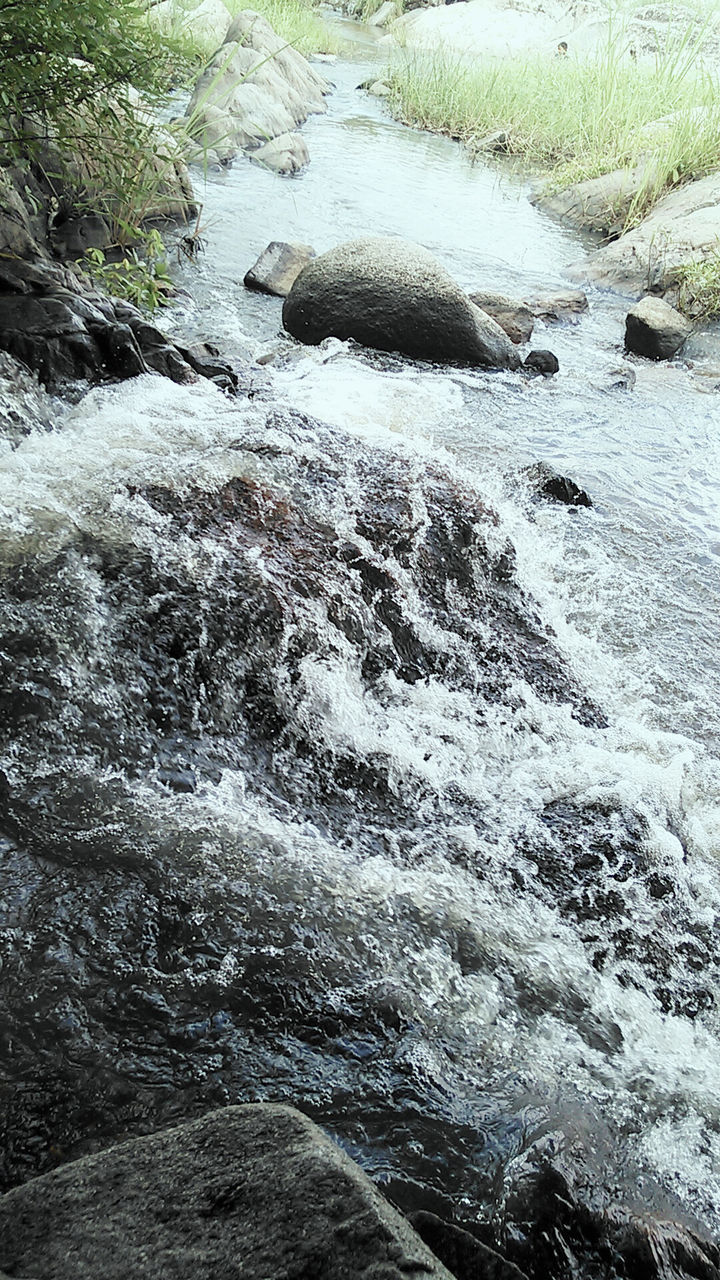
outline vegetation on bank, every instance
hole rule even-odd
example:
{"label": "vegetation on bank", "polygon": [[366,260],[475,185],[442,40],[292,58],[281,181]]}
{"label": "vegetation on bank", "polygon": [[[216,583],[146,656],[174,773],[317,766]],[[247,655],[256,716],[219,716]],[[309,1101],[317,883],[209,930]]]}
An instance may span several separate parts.
{"label": "vegetation on bank", "polygon": [[[158,233],[142,226],[155,209],[184,207],[178,184],[187,139],[180,126],[158,129],[156,114],[173,89],[189,84],[214,48],[178,19],[164,27],[153,20],[146,0],[0,0],[0,173],[5,167],[29,208],[37,215],[45,204],[57,222],[89,213],[100,215],[111,228],[118,252],[93,249],[84,264],[97,281],[110,291],[153,309],[167,300],[170,283]],[[310,49],[328,45],[326,30],[313,13],[309,0],[259,0],[257,7],[288,42]],[[241,0],[227,0],[232,14],[247,6]]]}
{"label": "vegetation on bank", "polygon": [[649,176],[628,214],[628,226],[640,220],[662,193],[679,183],[717,170],[720,166],[720,102],[716,78],[696,71],[697,43],[686,37],[652,64],[641,64],[620,53],[618,42],[611,39],[594,57],[583,60],[536,55],[520,58],[467,60],[459,56],[410,54],[397,61],[391,76],[392,106],[405,122],[460,138],[472,148],[496,130],[507,134],[505,149],[547,176],[549,185],[558,190],[579,181],[649,161]]}

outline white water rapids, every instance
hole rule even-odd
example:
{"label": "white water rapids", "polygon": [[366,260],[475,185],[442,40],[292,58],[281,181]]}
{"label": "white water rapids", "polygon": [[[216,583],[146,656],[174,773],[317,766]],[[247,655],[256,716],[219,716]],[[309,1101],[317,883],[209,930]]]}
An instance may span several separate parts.
{"label": "white water rapids", "polygon": [[[466,286],[558,288],[584,246],[531,208],[523,183],[471,165],[455,145],[395,126],[379,106],[354,90],[364,67],[344,65],[328,116],[307,126],[312,165],[297,181],[283,182],[246,163],[207,180],[207,256],[181,276],[192,297],[171,322],[251,358],[276,351],[250,398],[229,399],[208,384],[180,388],[154,376],[96,390],[0,459],[0,557],[14,584],[11,625],[27,612],[43,663],[56,664],[48,729],[26,717],[2,751],[8,786],[34,798],[12,839],[52,863],[56,823],[60,864],[100,858],[112,900],[122,901],[124,859],[152,884],[155,864],[184,885],[190,940],[179,948],[187,964],[162,965],[139,926],[134,952],[103,908],[68,907],[66,938],[50,947],[36,907],[12,942],[19,955],[50,955],[43,1053],[58,1036],[58,1061],[167,1092],[215,1081],[228,1098],[291,1096],[317,1108],[380,1178],[409,1174],[474,1202],[475,1182],[548,1129],[580,1136],[620,1194],[656,1204],[659,1186],[714,1232],[720,1229],[720,1025],[717,996],[720,895],[720,654],[720,421],[712,336],[697,338],[689,360],[662,367],[635,363],[635,389],[613,386],[622,357],[622,302],[595,292],[580,323],[537,333],[533,344],[556,351],[562,371],[551,381],[378,360],[335,340],[305,351],[279,336],[279,302],[245,295],[238,281],[269,239],[309,240],[320,250],[360,232],[398,232],[426,243]],[[445,487],[498,513],[482,535],[491,558],[514,544],[517,581],[542,629],[551,626],[570,692],[534,682],[533,667],[506,665],[498,694],[471,644],[493,644],[492,622],[461,584],[449,584],[442,611],[427,604],[434,587],[367,530],[367,510],[404,500],[413,539],[433,526],[433,490]],[[412,625],[411,675],[366,648],[382,585],[353,594],[360,570],[332,558],[352,541]],[[532,503],[520,468],[539,458],[574,478],[594,499],[589,512]],[[221,513],[186,529],[181,506],[236,485],[263,495],[241,538]],[[277,972],[278,1022],[264,1039],[241,1000],[265,972]],[[185,678],[191,650],[195,693],[182,714],[160,708],[147,737],[139,712]],[[265,535],[285,499],[303,535],[293,560]],[[167,788],[161,771],[168,754],[194,772],[193,788]],[[465,1134],[454,1167],[442,1152],[442,1127]],[[134,1012],[137,989],[161,1017],[151,1033]],[[327,592],[317,594],[315,555],[327,536]],[[86,974],[123,985],[111,1010]],[[402,1028],[389,1050],[378,1027],[390,1017]],[[578,688],[608,721],[578,713]],[[10,965],[21,995],[36,969]],[[164,630],[183,624],[177,653]],[[154,642],[169,665],[151,671]],[[268,697],[284,728],[264,720]]]}

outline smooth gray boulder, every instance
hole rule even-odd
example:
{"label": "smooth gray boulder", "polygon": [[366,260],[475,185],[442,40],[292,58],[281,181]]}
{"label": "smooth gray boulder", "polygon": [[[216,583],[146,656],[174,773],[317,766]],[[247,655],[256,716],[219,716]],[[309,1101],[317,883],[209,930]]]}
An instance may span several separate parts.
{"label": "smooth gray boulder", "polygon": [[532,312],[527,305],[521,302],[515,302],[502,295],[481,291],[470,294],[471,301],[499,324],[513,343],[517,345],[529,341],[534,327],[534,318]]}
{"label": "smooth gray boulder", "polygon": [[249,289],[281,297],[286,297],[298,275],[316,255],[314,251],[309,245],[276,241],[272,241],[260,255],[257,260],[244,277],[244,285]]}
{"label": "smooth gray boulder", "polygon": [[[237,15],[227,31],[224,42],[200,76],[186,111],[191,154],[196,159],[225,163],[239,151],[254,152],[281,136],[292,134],[311,114],[326,111],[324,97],[331,87],[310,65],[307,60],[276,33],[264,17],[249,8]],[[301,167],[296,163],[278,170],[287,173]]]}
{"label": "smooth gray boulder", "polygon": [[283,305],[283,323],[288,332],[304,343],[315,345],[330,336],[355,340],[367,347],[398,352],[415,358],[497,368],[517,368],[520,362],[515,348],[499,325],[475,306],[443,267],[426,248],[398,238],[380,237],[349,241],[313,260],[299,275]]}
{"label": "smooth gray boulder", "polygon": [[625,349],[654,360],[670,359],[678,352],[692,331],[692,325],[677,311],[661,298],[646,295],[626,315]]}
{"label": "smooth gray boulder", "polygon": [[287,175],[296,173],[303,169],[309,162],[309,153],[305,141],[298,132],[289,132],[280,135],[266,143],[257,150],[250,153],[253,160],[281,175]]}
{"label": "smooth gray boulder", "polygon": [[0,1270],[40,1280],[236,1280],[430,1280],[454,1280],[401,1215],[386,1202],[358,1166],[306,1117],[288,1106],[259,1104],[229,1107],[182,1126],[118,1145],[34,1179],[0,1198]]}

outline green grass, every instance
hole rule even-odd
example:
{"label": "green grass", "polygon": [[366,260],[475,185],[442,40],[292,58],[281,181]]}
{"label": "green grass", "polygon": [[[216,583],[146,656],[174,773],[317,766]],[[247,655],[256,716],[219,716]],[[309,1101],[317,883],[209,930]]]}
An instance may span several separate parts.
{"label": "green grass", "polygon": [[678,304],[679,308],[694,319],[713,319],[720,316],[720,248],[704,258],[684,264],[677,271]]}
{"label": "green grass", "polygon": [[[652,158],[654,177],[634,201],[627,224],[637,222],[663,193],[676,184],[720,169],[720,95],[716,78],[696,69],[702,33],[695,26],[675,37],[652,63],[634,62],[627,54],[622,32],[612,33],[605,47],[586,60],[556,59],[545,54],[504,59],[465,59],[460,56],[410,54],[400,55],[391,75],[393,109],[405,122],[462,139],[472,148],[486,135],[500,129],[508,130],[508,150],[548,177],[549,185],[556,189]],[[662,119],[663,127],[648,131],[647,125]]]}

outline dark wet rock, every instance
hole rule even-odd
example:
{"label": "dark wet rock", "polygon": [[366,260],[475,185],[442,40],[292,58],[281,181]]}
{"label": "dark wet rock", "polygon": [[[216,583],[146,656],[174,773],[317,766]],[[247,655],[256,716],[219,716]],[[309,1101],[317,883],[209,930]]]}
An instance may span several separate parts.
{"label": "dark wet rock", "polygon": [[648,295],[640,300],[626,315],[625,349],[653,360],[670,359],[680,350],[692,331],[692,325],[688,320],[661,298]]}
{"label": "dark wet rock", "polygon": [[316,255],[314,250],[308,245],[278,241],[272,241],[260,255],[256,262],[247,272],[243,282],[247,288],[281,297],[286,297],[299,274]]}
{"label": "dark wet rock", "polygon": [[0,1199],[0,1264],[15,1274],[42,1280],[154,1280],[161,1275],[198,1280],[275,1280],[292,1275],[299,1280],[433,1280],[453,1280],[403,1217],[380,1196],[364,1173],[311,1121],[291,1107],[260,1104],[216,1110],[198,1121],[110,1148],[29,1182]]}
{"label": "dark wet rock", "polygon": [[7,440],[16,447],[24,437],[37,430],[46,431],[51,429],[53,417],[51,404],[34,374],[6,352],[0,351],[0,440]]}
{"label": "dark wet rock", "polygon": [[551,351],[544,349],[538,349],[530,352],[523,362],[523,368],[532,374],[537,374],[545,376],[552,376],[559,371],[559,362],[556,356]]}
{"label": "dark wet rock", "polygon": [[533,315],[530,309],[523,303],[513,301],[501,295],[480,291],[469,295],[472,302],[498,323],[515,345],[529,341],[533,330]]}
{"label": "dark wet rock", "polygon": [[98,214],[90,214],[76,217],[69,217],[61,221],[54,221],[49,231],[49,238],[53,253],[58,258],[64,260],[74,260],[82,258],[88,249],[95,248],[105,249],[116,243],[116,239],[107,220]]}
{"label": "dark wet rock", "polygon": [[456,1280],[528,1280],[519,1268],[464,1229],[443,1219],[431,1212],[421,1210],[410,1215],[409,1219],[413,1228],[435,1255],[452,1273]]}
{"label": "dark wet rock", "polygon": [[575,320],[588,309],[588,300],[586,294],[580,290],[565,290],[551,295],[533,296],[524,300],[526,305],[535,318],[541,319],[547,323],[556,323],[562,321]]}
{"label": "dark wet rock", "polygon": [[236,371],[222,357],[219,349],[209,342],[196,342],[187,347],[177,344],[177,349],[183,359],[195,372],[213,382],[223,390],[231,391],[237,388],[239,379]]}
{"label": "dark wet rock", "polygon": [[294,337],[307,344],[317,344],[328,336],[355,340],[366,346],[386,351],[397,351],[416,358],[488,367],[517,368],[520,359],[500,326],[473,305],[442,265],[425,248],[397,238],[377,237],[347,242],[313,260],[298,276],[283,306],[283,324]]}
{"label": "dark wet rock", "polygon": [[[84,277],[69,268],[46,261],[5,261],[0,264],[0,346],[35,373],[50,390],[79,379],[126,378],[153,370],[179,382],[192,381],[206,363],[205,357],[197,358],[189,347],[184,354],[132,304],[105,296]],[[235,377],[228,366],[216,361],[212,376],[216,378],[224,371],[229,386]]]}
{"label": "dark wet rock", "polygon": [[592,502],[588,494],[577,486],[573,480],[558,473],[547,464],[539,462],[525,468],[523,473],[535,493],[540,497],[572,506],[592,507]]}
{"label": "dark wet rock", "polygon": [[562,1152],[562,1141],[550,1136],[522,1156],[508,1174],[508,1191],[500,1215],[503,1226],[499,1233],[502,1251],[533,1278],[582,1276],[584,1280],[720,1280],[720,1252],[714,1242],[703,1238],[682,1222],[657,1219],[609,1201],[580,1159],[574,1159]]}

